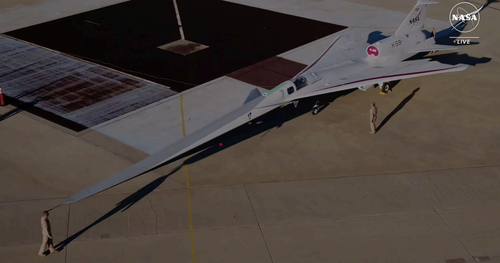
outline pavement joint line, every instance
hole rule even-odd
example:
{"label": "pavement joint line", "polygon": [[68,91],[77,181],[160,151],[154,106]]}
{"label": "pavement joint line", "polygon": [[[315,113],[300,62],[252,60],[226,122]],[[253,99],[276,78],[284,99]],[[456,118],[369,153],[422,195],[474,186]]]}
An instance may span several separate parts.
{"label": "pavement joint line", "polygon": [[[298,182],[320,180],[331,180],[343,178],[352,178],[374,176],[394,175],[401,174],[410,174],[430,172],[449,171],[453,170],[470,169],[474,169],[496,167],[500,167],[500,164],[494,164],[490,165],[471,166],[452,168],[434,169],[426,170],[404,171],[385,173],[368,174],[337,176],[314,178],[301,179],[279,180],[261,182],[245,183],[245,185],[265,184],[269,183],[290,182]],[[0,201],[0,205],[3,204],[15,203],[24,202],[31,202],[47,200],[64,199],[68,196],[63,196],[61,197],[45,198],[22,200],[4,201]],[[242,186],[244,184],[221,184],[219,185],[212,185],[194,186],[190,186],[190,189],[215,188],[220,187]],[[118,195],[131,194],[136,191],[131,191],[129,192],[120,192],[116,193],[100,194],[94,196],[96,197]],[[175,189],[165,189],[153,190],[153,192],[173,191],[183,190],[187,188],[177,188]]]}
{"label": "pavement joint line", "polygon": [[456,233],[451,227],[448,223],[442,216],[436,208],[430,201],[427,197],[427,196],[423,194],[423,193],[420,189],[411,179],[407,174],[407,179],[411,182],[414,187],[424,198],[433,209],[434,211],[455,237],[462,245],[467,251],[472,258],[478,262],[479,262],[462,240],[460,239]]}
{"label": "pavement joint line", "polygon": [[[69,236],[70,217],[71,205],[70,203],[68,206],[68,217],[66,237],[65,240],[67,240]],[[65,257],[64,262],[67,263],[68,254],[68,250],[69,248],[67,244],[65,251]]]}
{"label": "pavement joint line", "polygon": [[329,217],[325,218],[309,219],[305,220],[287,221],[264,224],[261,225],[265,226],[286,225],[294,224],[313,223],[315,222],[330,221],[349,219],[365,218],[372,217],[386,216],[390,215],[407,214],[422,212],[425,212],[430,213],[435,211],[432,209],[428,209],[426,210],[417,210],[409,211],[393,212],[383,213],[373,214],[355,215],[351,216]]}
{"label": "pavement joint line", "polygon": [[265,245],[270,258],[271,262],[274,263],[274,261],[268,245],[263,232],[257,215],[252,202],[251,200],[245,184],[243,184],[245,191],[246,194],[251,207],[255,217],[255,219],[259,228],[259,230],[263,239]]}
{"label": "pavement joint line", "polygon": [[[326,221],[330,221],[347,219],[351,219],[371,217],[391,215],[404,214],[408,214],[422,212],[432,213],[435,210],[431,209],[426,210],[421,210],[407,211],[387,213],[368,215],[347,216],[343,217],[338,217],[324,218],[304,220],[290,221],[279,222],[266,224],[259,224],[262,226],[270,226],[283,225],[298,224],[319,222]],[[191,230],[174,230],[156,234],[140,234],[134,235],[112,236],[105,239],[111,239],[130,238],[137,237],[156,236],[191,232]],[[234,226],[213,227],[201,228],[193,230],[196,231],[209,231],[227,229],[235,228],[239,228],[260,227],[259,225],[232,225]],[[82,242],[103,240],[99,237],[77,239],[71,242]],[[37,243],[31,244],[26,244],[10,246],[4,246],[7,247],[32,246]]]}
{"label": "pavement joint line", "polygon": [[[289,221],[279,222],[275,223],[252,225],[235,225],[219,227],[210,227],[194,229],[193,231],[209,231],[226,229],[237,228],[247,228],[251,227],[270,226],[292,224],[311,223],[325,221],[330,221],[346,219],[353,219],[360,218],[381,216],[401,214],[406,214],[422,212],[426,212],[430,213],[435,211],[431,208],[427,210],[418,210],[410,211],[394,212],[377,214],[365,215],[348,216],[340,217],[322,218],[305,220]],[[170,230],[172,231],[160,232],[153,234],[138,234],[134,235],[112,236],[105,239],[135,238],[133,237],[159,236],[165,235],[190,232],[192,230]],[[461,209],[475,207],[500,206],[500,204],[493,204],[491,205],[469,206],[449,208],[439,209],[434,209],[438,211],[452,209]],[[71,242],[83,242],[103,240],[100,237],[88,238],[77,239]],[[37,245],[39,243],[34,243],[32,244],[23,244],[7,246],[0,247],[0,248],[13,247],[25,247]]]}
{"label": "pavement joint line", "polygon": [[154,208],[152,202],[152,196],[150,195],[149,194],[150,200],[149,199],[150,206],[152,210],[155,214],[155,231],[157,235],[158,233],[158,214],[156,210]]}
{"label": "pavement joint line", "polygon": [[[187,233],[191,230],[180,230],[176,231],[160,232],[157,234],[135,234],[131,235],[111,236],[104,239],[108,240],[112,239],[129,238],[145,237],[152,236],[162,236],[172,234]],[[259,227],[256,225],[240,225],[236,226],[216,227],[209,228],[205,228],[197,229],[194,231],[209,231],[226,229],[237,228],[242,228]],[[72,241],[70,243],[81,242],[98,241],[103,239],[99,237],[92,237],[88,238],[79,238]],[[40,243],[34,243],[30,244],[22,244],[14,245],[0,246],[0,248],[23,247],[40,246]],[[68,244],[65,249],[70,245]]]}
{"label": "pavement joint line", "polygon": [[[192,211],[190,192],[189,175],[189,171],[187,163],[185,166],[186,176],[186,181],[188,208],[189,225],[190,229],[191,249],[192,255],[192,259],[193,263],[197,262],[196,261],[195,249],[194,240],[194,232],[193,228]],[[185,122],[183,107],[182,92],[179,93],[181,112],[182,124],[183,136],[185,139],[186,135]],[[189,158],[185,157],[185,161]]]}

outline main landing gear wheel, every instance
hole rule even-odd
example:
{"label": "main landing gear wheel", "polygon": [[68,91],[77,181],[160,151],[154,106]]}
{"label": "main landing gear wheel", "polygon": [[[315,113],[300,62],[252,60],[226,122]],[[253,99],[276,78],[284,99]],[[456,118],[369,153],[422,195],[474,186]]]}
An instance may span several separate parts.
{"label": "main landing gear wheel", "polygon": [[390,88],[390,87],[389,83],[384,83],[382,87],[382,91],[385,93],[389,92]]}
{"label": "main landing gear wheel", "polygon": [[388,94],[386,93],[391,92],[390,87],[390,86],[389,82],[385,82],[387,83],[384,83],[380,86],[379,86],[381,90],[380,94],[383,95]]}

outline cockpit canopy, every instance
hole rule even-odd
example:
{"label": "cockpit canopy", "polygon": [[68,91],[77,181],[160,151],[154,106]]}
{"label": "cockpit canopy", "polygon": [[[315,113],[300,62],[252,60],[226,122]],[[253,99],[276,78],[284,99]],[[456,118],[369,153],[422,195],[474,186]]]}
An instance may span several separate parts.
{"label": "cockpit canopy", "polygon": [[305,77],[301,76],[297,77],[294,81],[293,79],[293,82],[295,85],[297,89],[298,90],[299,90],[304,87],[308,85],[307,80]]}

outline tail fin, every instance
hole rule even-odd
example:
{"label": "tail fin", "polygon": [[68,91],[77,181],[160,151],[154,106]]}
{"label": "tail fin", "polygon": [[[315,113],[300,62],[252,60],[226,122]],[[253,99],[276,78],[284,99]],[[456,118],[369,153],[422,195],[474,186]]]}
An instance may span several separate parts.
{"label": "tail fin", "polygon": [[409,32],[418,30],[422,30],[424,26],[427,13],[428,4],[435,4],[438,2],[433,2],[429,0],[418,0],[417,3],[409,14],[394,34],[395,36],[400,35],[408,34]]}

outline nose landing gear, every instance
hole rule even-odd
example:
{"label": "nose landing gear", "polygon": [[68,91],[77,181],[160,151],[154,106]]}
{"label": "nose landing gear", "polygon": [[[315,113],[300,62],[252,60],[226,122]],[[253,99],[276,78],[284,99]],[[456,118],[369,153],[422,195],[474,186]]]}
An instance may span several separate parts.
{"label": "nose landing gear", "polygon": [[327,103],[322,102],[318,101],[317,100],[314,106],[313,106],[311,111],[312,115],[317,115],[323,108],[327,106]]}

